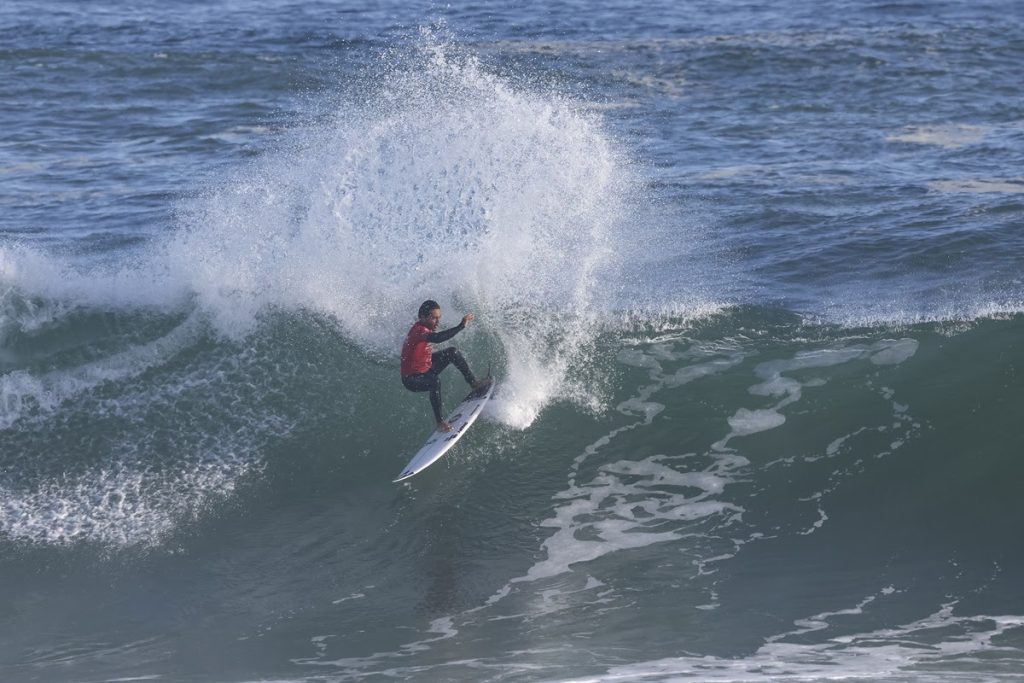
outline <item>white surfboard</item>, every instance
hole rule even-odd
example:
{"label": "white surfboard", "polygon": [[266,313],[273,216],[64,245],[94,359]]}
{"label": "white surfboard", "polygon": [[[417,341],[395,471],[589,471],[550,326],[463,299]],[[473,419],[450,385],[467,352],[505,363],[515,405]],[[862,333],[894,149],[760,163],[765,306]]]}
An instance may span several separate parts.
{"label": "white surfboard", "polygon": [[398,482],[417,474],[442,457],[466,432],[476,420],[484,406],[492,395],[496,384],[492,378],[489,384],[473,391],[458,405],[446,420],[453,428],[448,432],[434,431],[425,444],[411,460],[394,482]]}

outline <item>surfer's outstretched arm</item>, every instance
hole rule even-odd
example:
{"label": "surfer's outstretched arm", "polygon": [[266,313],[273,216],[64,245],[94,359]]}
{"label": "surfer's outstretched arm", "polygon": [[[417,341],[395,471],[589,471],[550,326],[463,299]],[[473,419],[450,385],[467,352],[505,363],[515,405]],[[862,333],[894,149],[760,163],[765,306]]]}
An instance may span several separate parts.
{"label": "surfer's outstretched arm", "polygon": [[433,332],[427,335],[426,336],[426,340],[431,343],[441,343],[447,341],[453,337],[459,332],[465,329],[465,325],[461,323],[459,325],[439,332]]}
{"label": "surfer's outstretched arm", "polygon": [[429,343],[440,343],[449,340],[459,332],[465,329],[470,321],[476,317],[471,313],[465,315],[459,325],[440,332],[433,332],[425,336]]}

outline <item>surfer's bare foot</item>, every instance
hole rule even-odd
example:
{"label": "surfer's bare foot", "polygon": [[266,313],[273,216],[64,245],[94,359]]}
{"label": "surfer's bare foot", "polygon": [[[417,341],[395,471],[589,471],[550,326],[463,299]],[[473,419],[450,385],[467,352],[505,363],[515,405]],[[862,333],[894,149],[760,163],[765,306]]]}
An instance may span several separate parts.
{"label": "surfer's bare foot", "polygon": [[437,423],[437,431],[444,432],[448,432],[452,431],[451,425],[446,421],[441,421]]}
{"label": "surfer's bare foot", "polygon": [[471,383],[471,387],[475,390],[487,386],[491,382],[491,378],[486,378],[482,379],[479,379]]}

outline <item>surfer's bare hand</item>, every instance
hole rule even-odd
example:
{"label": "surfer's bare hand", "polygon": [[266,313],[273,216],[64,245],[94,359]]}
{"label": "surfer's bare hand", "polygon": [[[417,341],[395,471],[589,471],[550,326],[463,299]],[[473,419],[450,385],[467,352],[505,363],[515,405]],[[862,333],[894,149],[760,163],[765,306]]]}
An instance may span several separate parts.
{"label": "surfer's bare hand", "polygon": [[462,322],[463,327],[465,327],[470,322],[474,320],[475,316],[471,313],[467,314],[463,317]]}

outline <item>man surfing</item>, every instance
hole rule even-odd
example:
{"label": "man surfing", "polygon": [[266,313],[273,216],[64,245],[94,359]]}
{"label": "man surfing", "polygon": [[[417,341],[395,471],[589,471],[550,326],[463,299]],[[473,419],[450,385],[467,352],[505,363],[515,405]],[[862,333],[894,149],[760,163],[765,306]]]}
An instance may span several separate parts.
{"label": "man surfing", "polygon": [[439,304],[431,299],[422,303],[418,312],[418,318],[409,331],[402,347],[400,371],[403,385],[409,390],[415,392],[430,391],[429,397],[439,432],[451,431],[452,427],[442,416],[440,373],[450,364],[454,364],[460,371],[468,384],[475,390],[486,386],[490,379],[477,380],[471,371],[466,360],[454,346],[433,353],[431,344],[445,342],[464,329],[474,318],[473,314],[466,314],[459,325],[440,332],[436,331],[440,324],[442,314]]}

